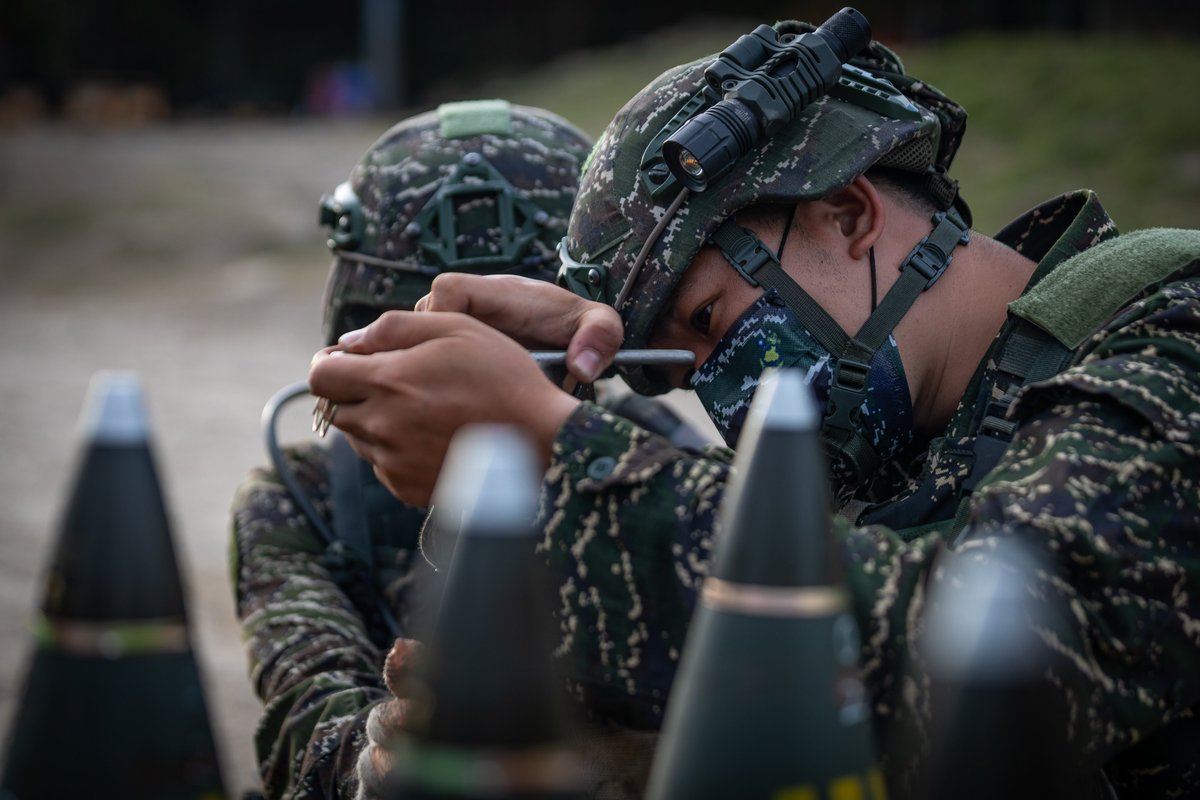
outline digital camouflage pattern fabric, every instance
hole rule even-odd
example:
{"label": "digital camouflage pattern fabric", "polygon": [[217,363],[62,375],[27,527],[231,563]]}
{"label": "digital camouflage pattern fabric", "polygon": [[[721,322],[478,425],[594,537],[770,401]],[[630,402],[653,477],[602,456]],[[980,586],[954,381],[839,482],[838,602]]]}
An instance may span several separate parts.
{"label": "digital camouflage pattern fabric", "polygon": [[[329,244],[335,255],[326,289],[324,335],[330,345],[345,331],[363,327],[386,310],[411,308],[440,272],[515,273],[550,280],[590,140],[569,122],[548,111],[495,100],[448,103],[395,125],[370,146],[345,183],[322,199],[321,222],[329,227]],[[254,686],[265,707],[255,741],[266,796],[297,798],[352,797],[363,791],[355,766],[368,744],[372,712],[390,697],[381,674],[391,638],[371,602],[377,598],[358,583],[362,565],[329,549],[273,470],[259,469],[239,489],[232,508],[231,570]],[[373,550],[370,576],[406,635],[413,635],[416,574],[429,567],[417,553],[425,512],[396,502],[335,434],[326,447],[307,445],[285,449],[285,459],[301,488],[340,540],[351,539],[362,516]],[[363,511],[339,529],[333,507]],[[361,490],[339,503],[334,485]]]}
{"label": "digital camouflage pattern fabric", "polygon": [[[1193,796],[1200,792],[1200,538],[1200,233],[1158,232],[1157,237],[1192,255],[1133,297],[1078,346],[1067,369],[1020,392],[1008,415],[1017,428],[1011,446],[970,497],[962,552],[986,550],[996,536],[1017,536],[1046,566],[1034,579],[1035,594],[1049,607],[1068,609],[1063,627],[1038,632],[1071,714],[1070,735],[1094,770],[1101,766],[1121,797]],[[711,554],[713,529],[729,468],[725,455],[687,453],[593,406],[582,406],[559,434],[547,479],[542,549],[561,576],[559,652],[574,679],[574,689],[594,708],[630,725],[657,727]],[[921,741],[928,720],[923,689],[912,668],[930,587],[945,588],[935,564],[958,513],[957,482],[970,470],[962,444],[996,364],[994,351],[986,358],[945,434],[927,443],[927,451],[897,472],[890,500],[866,507],[856,525],[843,516],[834,519],[863,642],[862,665],[881,740]],[[1085,269],[1116,251],[1133,262],[1162,254],[1148,247],[1115,251],[1122,239],[1092,194],[1082,191],[1045,204],[1006,228],[999,239],[1040,263],[1031,285],[1045,279],[1072,256],[1072,268]],[[902,791],[912,779],[904,759],[885,761],[892,785]],[[894,508],[891,527],[877,524]]]}
{"label": "digital camouflage pattern fabric", "polygon": [[[730,327],[707,360],[691,374],[691,384],[726,443],[735,448],[747,416],[754,391],[766,369],[801,368],[819,408],[826,405],[833,376],[832,357],[809,332],[775,289],[767,289]],[[912,438],[912,408],[902,363],[894,336],[889,336],[871,361],[871,380],[867,383],[861,417],[869,442],[885,456],[904,448]]]}
{"label": "digital camouflage pattern fabric", "polygon": [[[367,741],[365,727],[371,708],[391,697],[382,678],[385,653],[358,610],[324,564],[325,545],[272,470],[259,469],[241,486],[233,501],[230,563],[237,610],[246,643],[252,685],[265,707],[255,737],[256,755],[267,798],[355,798],[358,788],[356,762]],[[379,587],[400,620],[409,619],[419,523],[394,526],[391,539],[374,539],[376,574]],[[284,450],[289,466],[324,518],[329,519],[329,451],[318,445],[302,445]]]}
{"label": "digital camouflage pattern fabric", "polygon": [[384,310],[410,308],[429,291],[433,277],[441,271],[510,272],[551,280],[557,267],[555,249],[564,234],[583,162],[591,147],[591,139],[565,120],[545,110],[495,100],[449,103],[399,123],[377,140],[353,169],[349,181],[323,200],[323,218],[331,227],[329,244],[336,254],[326,292],[325,336],[331,345],[340,333],[363,326]]}
{"label": "digital camouflage pattern fabric", "polygon": [[[626,300],[618,310],[625,325],[625,347],[644,347],[661,309],[698,250],[721,222],[746,206],[762,203],[787,203],[823,197],[844,187],[872,166],[887,166],[923,175],[930,169],[943,176],[957,149],[965,124],[965,112],[933,87],[907,77],[898,56],[874,42],[862,57],[850,62],[888,78],[920,100],[921,105],[907,105],[915,119],[885,116],[860,105],[827,94],[804,109],[796,119],[738,165],[738,169],[703,192],[688,194],[654,242]],[[623,107],[602,134],[586,164],[567,232],[567,253],[574,261],[604,268],[602,301],[613,305],[657,223],[670,213],[671,197],[654,201],[644,185],[640,168],[645,150],[659,132],[704,84],[703,70],[716,56],[709,56],[666,72]],[[665,392],[670,387],[652,371],[638,368],[621,371],[633,388],[644,394]],[[779,23],[778,30],[810,31],[812,27],[798,23]]]}
{"label": "digital camouflage pattern fabric", "polygon": [[[372,784],[363,786],[357,766],[372,740],[380,740],[377,717],[392,698],[382,674],[390,639],[386,631],[372,627],[344,584],[349,577],[327,558],[325,544],[272,469],[259,468],[240,486],[232,504],[230,566],[237,613],[246,644],[252,687],[265,706],[254,740],[265,797],[297,799],[373,797]],[[422,552],[441,569],[449,560],[443,543],[421,540],[426,510],[405,506],[389,496],[369,504],[374,583],[401,624],[403,635],[421,638],[420,620],[428,621],[430,604],[436,601],[430,573],[434,568]],[[591,778],[588,796],[597,800],[630,800],[639,796],[647,778],[654,742],[653,734],[611,725],[599,719],[578,742],[578,753]],[[287,466],[328,525],[334,526],[330,476],[336,462],[330,450],[338,444],[335,436],[321,444],[304,444],[283,448]],[[651,429],[685,442],[698,439],[672,412],[653,401],[602,391],[601,399]]]}

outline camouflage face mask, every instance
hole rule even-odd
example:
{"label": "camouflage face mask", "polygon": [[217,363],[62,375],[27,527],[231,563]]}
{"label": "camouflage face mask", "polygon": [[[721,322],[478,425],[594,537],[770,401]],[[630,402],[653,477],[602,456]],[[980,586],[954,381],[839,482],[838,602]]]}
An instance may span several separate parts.
{"label": "camouflage face mask", "polygon": [[[820,408],[826,408],[832,374],[833,356],[820,345],[774,289],[767,291],[729,328],[707,360],[692,374],[691,383],[711,419],[729,446],[735,447],[756,387],[765,368],[796,367],[807,370],[807,378]],[[855,415],[859,428],[885,463],[899,453],[913,440],[913,413],[907,382],[894,336],[889,336],[872,358],[865,400]],[[835,484],[847,481],[849,476],[834,463],[832,473]]]}

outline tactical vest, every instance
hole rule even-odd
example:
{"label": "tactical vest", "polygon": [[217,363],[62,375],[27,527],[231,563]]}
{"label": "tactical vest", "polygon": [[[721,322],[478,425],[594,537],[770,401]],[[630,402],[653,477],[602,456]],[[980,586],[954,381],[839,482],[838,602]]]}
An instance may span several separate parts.
{"label": "tactical vest", "polygon": [[969,518],[971,495],[997,466],[1011,442],[1018,424],[1007,415],[1022,388],[1049,379],[1085,357],[1089,337],[1123,308],[1173,280],[1200,274],[1200,230],[1150,229],[1119,236],[1078,253],[1060,264],[1008,306],[1008,317],[987,356],[981,380],[970,389],[961,403],[973,409],[965,435],[940,437],[931,441],[917,486],[894,500],[869,506],[857,518],[858,525],[881,524],[890,528],[907,541],[935,531],[952,543],[959,538]]}

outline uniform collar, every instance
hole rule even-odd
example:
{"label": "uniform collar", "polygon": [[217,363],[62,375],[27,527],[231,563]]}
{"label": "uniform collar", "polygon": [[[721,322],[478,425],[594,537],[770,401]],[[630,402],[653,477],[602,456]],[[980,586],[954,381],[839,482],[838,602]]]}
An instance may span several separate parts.
{"label": "uniform collar", "polygon": [[1090,190],[1077,190],[1059,196],[1043,203],[1014,220],[996,235],[995,239],[1039,263],[1026,289],[1036,285],[1042,278],[1065,260],[1099,243],[1117,235],[1116,225],[1102,206],[1096,194]]}
{"label": "uniform collar", "polygon": [[[1116,226],[1092,190],[1076,190],[1046,201],[1005,226],[994,238],[1036,262],[1037,266],[1022,294],[1026,292],[1067,259],[1117,234]],[[988,365],[994,363],[1009,326],[1006,325],[994,341],[973,376],[946,430],[946,436],[964,436],[970,430],[978,398],[979,386]]]}

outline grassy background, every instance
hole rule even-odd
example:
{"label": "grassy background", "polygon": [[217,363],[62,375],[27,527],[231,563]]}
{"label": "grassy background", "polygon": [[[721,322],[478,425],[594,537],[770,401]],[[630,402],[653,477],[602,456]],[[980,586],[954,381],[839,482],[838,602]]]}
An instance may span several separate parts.
{"label": "grassy background", "polygon": [[[1051,196],[1075,188],[1094,188],[1122,230],[1153,226],[1193,227],[1200,223],[1200,105],[1191,100],[1191,82],[1200,72],[1200,47],[1182,41],[1102,37],[1076,38],[1031,34],[979,34],[932,42],[895,44],[911,74],[927,79],[969,110],[968,131],[953,169],[974,212],[976,228],[991,233],[1022,211]],[[623,102],[661,71],[705,52],[716,52],[750,27],[722,21],[662,33],[609,50],[576,54],[531,74],[486,83],[486,93],[553,109],[597,135]]]}
{"label": "grassy background", "polygon": [[1200,48],[1179,42],[1106,38],[1075,39],[1029,36],[978,35],[912,49],[905,59],[911,73],[924,76],[969,110],[968,132],[954,167],[981,230],[992,231],[1021,210],[1059,192],[1074,188],[1095,189],[1122,231],[1151,226],[1196,227],[1200,222],[1200,108],[1188,99],[1190,76],[1200,75]]}

